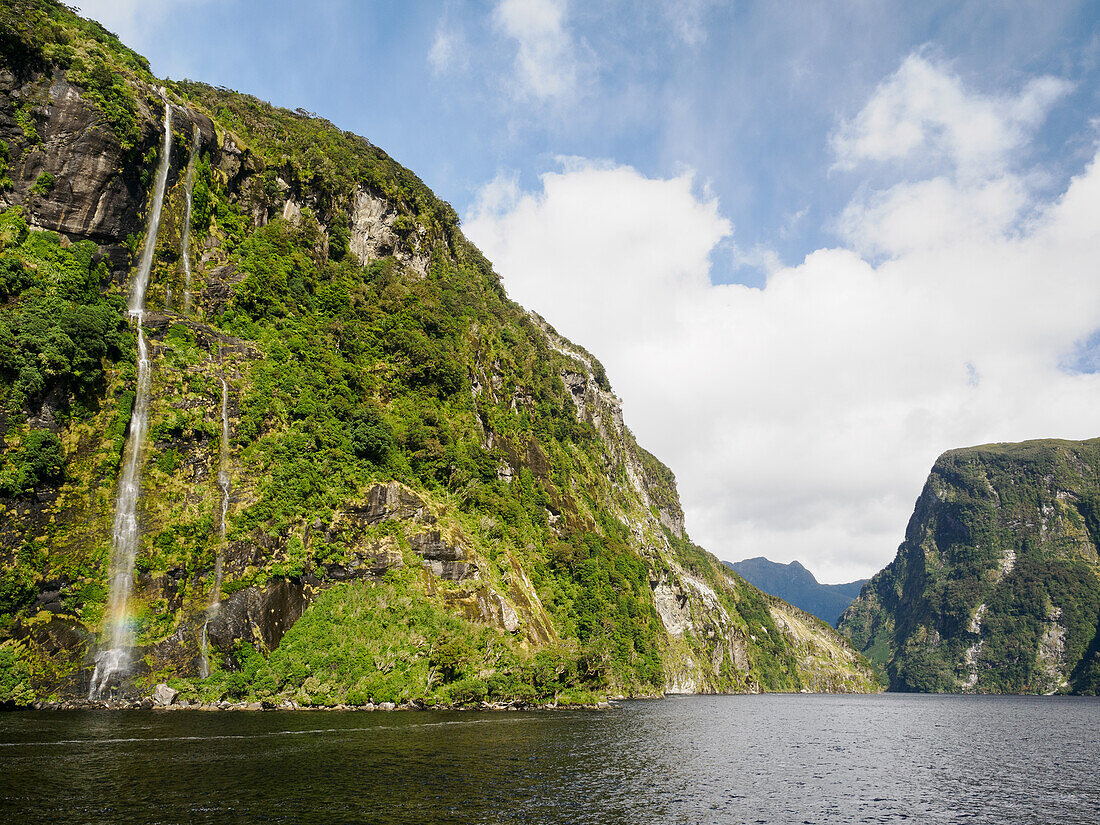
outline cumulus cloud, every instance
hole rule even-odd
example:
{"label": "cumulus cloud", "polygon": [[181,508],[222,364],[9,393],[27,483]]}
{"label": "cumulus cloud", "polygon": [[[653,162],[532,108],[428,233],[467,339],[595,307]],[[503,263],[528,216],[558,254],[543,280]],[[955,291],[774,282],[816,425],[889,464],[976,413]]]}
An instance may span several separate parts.
{"label": "cumulus cloud", "polygon": [[908,56],[896,73],[878,88],[872,98],[854,119],[842,125],[832,140],[839,168],[852,169],[864,161],[894,161],[949,164],[964,175],[985,175],[999,170],[1025,144],[1032,128],[1044,119],[1051,106],[1071,90],[1071,85],[1062,79],[1046,76],[1032,80],[1020,94],[1009,97],[979,94],[966,89],[961,80],[922,54]]}
{"label": "cumulus cloud", "polygon": [[544,101],[564,98],[575,91],[580,68],[574,42],[567,28],[566,0],[501,0],[493,10],[493,21],[499,32],[516,41],[517,49],[515,60],[515,90],[518,95]]}
{"label": "cumulus cloud", "polygon": [[[883,190],[861,193],[838,217],[845,244],[814,252],[794,267],[771,262],[764,288],[711,283],[711,257],[730,246],[732,228],[714,199],[699,191],[689,174],[669,179],[649,178],[631,167],[571,160],[527,192],[505,174],[486,186],[466,221],[466,231],[495,263],[511,295],[603,359],[638,439],[676,471],[692,537],[724,559],[761,555],[782,561],[799,558],[826,580],[846,580],[873,573],[891,559],[931,463],[943,450],[972,444],[1039,437],[1095,437],[1100,375],[1064,368],[1090,359],[1069,357],[1100,328],[1100,223],[1100,167],[1094,159],[1057,198],[1044,200],[1026,187],[1027,170],[1014,168],[1033,130],[1064,87],[1053,80],[1033,81],[1015,95],[977,96],[946,68],[917,55],[884,81],[864,110],[834,139],[838,160],[851,167],[938,152],[939,168],[910,165],[913,176]],[[966,105],[977,105],[977,130],[997,145],[983,148],[962,121]]]}

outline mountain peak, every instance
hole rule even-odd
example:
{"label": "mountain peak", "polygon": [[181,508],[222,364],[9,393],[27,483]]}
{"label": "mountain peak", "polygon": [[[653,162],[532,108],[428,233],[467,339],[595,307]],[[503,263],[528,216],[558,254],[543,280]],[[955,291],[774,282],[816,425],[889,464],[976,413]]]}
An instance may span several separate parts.
{"label": "mountain peak", "polygon": [[755,586],[833,624],[837,622],[841,614],[854,599],[865,580],[838,585],[820,584],[809,569],[796,560],[786,564],[773,562],[764,557],[756,557],[739,562],[726,564]]}

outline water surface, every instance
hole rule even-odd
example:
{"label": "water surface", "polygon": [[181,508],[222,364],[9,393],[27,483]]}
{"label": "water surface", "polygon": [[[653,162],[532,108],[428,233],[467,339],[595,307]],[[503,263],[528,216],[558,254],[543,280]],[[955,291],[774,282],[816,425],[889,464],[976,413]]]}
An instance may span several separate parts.
{"label": "water surface", "polygon": [[615,711],[550,711],[523,713],[151,712],[19,712],[0,714],[0,822],[285,823],[725,823],[1060,823],[1090,825],[1100,822],[1100,788],[1097,784],[1100,701],[1084,697],[774,696],[686,697],[627,703]]}

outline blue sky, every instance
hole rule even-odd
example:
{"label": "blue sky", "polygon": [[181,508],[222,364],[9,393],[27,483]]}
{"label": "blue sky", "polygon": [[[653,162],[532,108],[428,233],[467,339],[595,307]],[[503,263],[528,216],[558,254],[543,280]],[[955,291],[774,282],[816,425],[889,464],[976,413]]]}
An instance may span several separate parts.
{"label": "blue sky", "polygon": [[[572,76],[560,94],[529,93],[515,70],[520,41],[501,25],[492,2],[318,2],[177,0],[143,5],[111,0],[83,5],[149,58],[156,74],[229,86],[291,108],[302,106],[372,140],[419,174],[439,194],[465,213],[480,186],[503,170],[527,188],[562,155],[608,159],[663,178],[689,166],[718,199],[736,234],[715,254],[713,279],[760,284],[763,274],[732,251],[765,247],[788,263],[836,240],[831,221],[865,179],[832,169],[828,137],[909,54],[923,49],[944,61],[977,90],[996,93],[1036,74],[1053,74],[1073,82],[1075,87],[1038,136],[1034,149],[1059,186],[1092,155],[1085,123],[1099,110],[1100,50],[1097,4],[1076,2],[804,2],[563,3],[562,49],[545,57],[543,70]],[[452,45],[445,60],[432,50],[439,37]]]}
{"label": "blue sky", "polygon": [[512,0],[409,2],[190,0],[87,0],[82,7],[150,59],[155,74],[228,86],[291,108],[302,107],[366,137],[412,169],[463,215],[466,231],[494,262],[510,294],[602,358],[638,439],[676,471],[692,537],[723,558],[799,559],[826,581],[870,575],[892,558],[928,469],[939,452],[970,444],[1040,437],[1086,438],[1100,435],[1095,414],[1100,398],[1100,220],[1100,5],[1093,2],[780,2]]}

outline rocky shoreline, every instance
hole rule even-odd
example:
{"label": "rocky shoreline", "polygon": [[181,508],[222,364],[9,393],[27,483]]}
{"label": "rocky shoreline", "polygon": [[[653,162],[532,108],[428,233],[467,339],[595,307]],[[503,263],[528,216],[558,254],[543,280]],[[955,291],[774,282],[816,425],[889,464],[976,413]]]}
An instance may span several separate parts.
{"label": "rocky shoreline", "polygon": [[248,712],[271,711],[311,711],[376,712],[444,710],[453,711],[521,711],[544,710],[615,710],[619,706],[608,702],[569,704],[508,702],[484,702],[459,705],[426,705],[416,702],[397,704],[392,702],[370,703],[363,705],[306,706],[286,698],[278,703],[270,701],[238,702],[223,701],[207,703],[199,703],[180,698],[177,691],[163,683],[157,685],[152,695],[137,699],[71,699],[59,701],[35,701],[27,705],[8,708],[54,711],[91,710],[138,710],[170,712],[181,711],[239,711]]}
{"label": "rocky shoreline", "polygon": [[267,701],[259,702],[246,702],[190,703],[186,701],[166,706],[159,706],[147,697],[141,700],[86,700],[36,701],[28,705],[3,708],[10,710],[70,711],[77,710],[142,710],[165,711],[246,711],[251,712],[281,710],[300,711],[386,712],[401,711],[523,711],[546,710],[609,710],[618,709],[619,705],[606,702],[579,704],[482,703],[466,705],[421,705],[417,703],[403,704],[384,702],[379,704],[320,706],[305,706],[286,699],[278,704]]}

